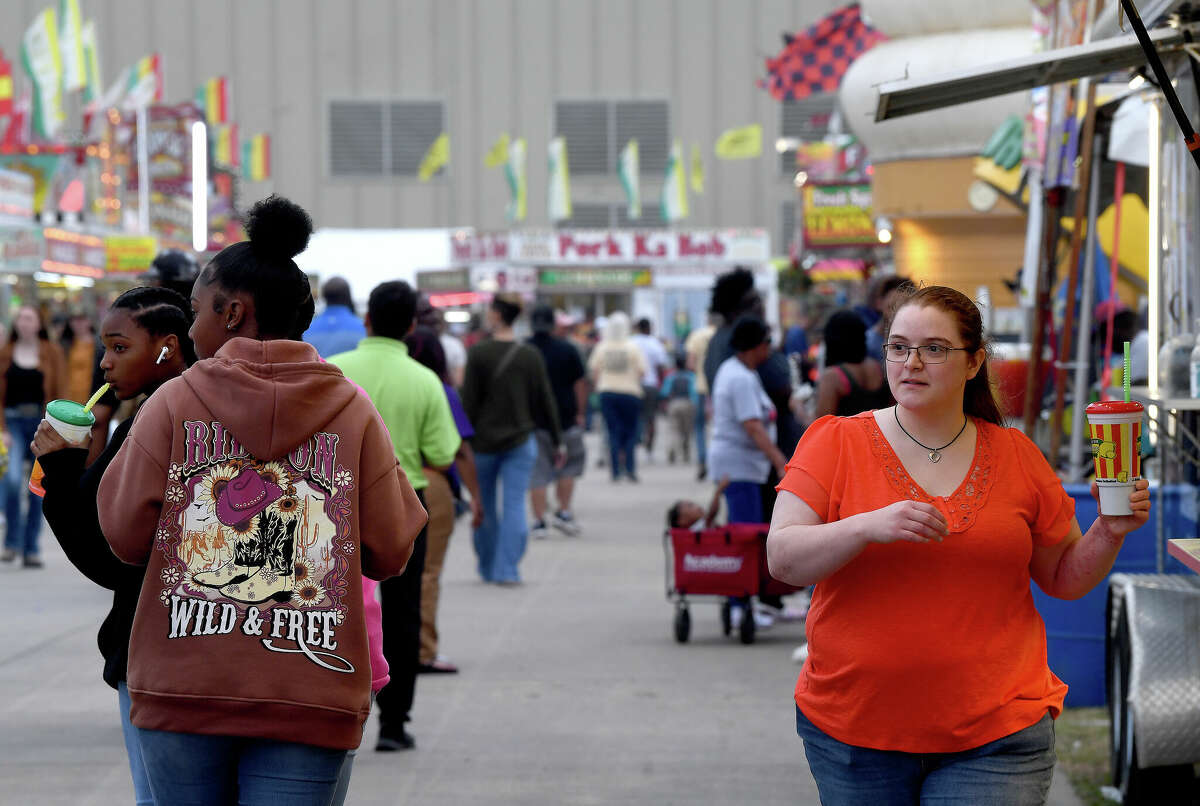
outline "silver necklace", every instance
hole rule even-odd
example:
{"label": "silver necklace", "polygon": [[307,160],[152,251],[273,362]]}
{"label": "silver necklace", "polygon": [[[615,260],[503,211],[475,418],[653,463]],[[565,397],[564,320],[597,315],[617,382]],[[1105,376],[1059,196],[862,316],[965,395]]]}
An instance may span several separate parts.
{"label": "silver necklace", "polygon": [[941,447],[933,448],[922,443],[910,434],[901,423],[898,417],[898,406],[893,408],[894,416],[897,424],[903,433],[913,441],[928,452],[928,458],[931,463],[936,463],[940,461],[941,457],[941,452],[952,445],[961,435],[965,430],[968,419],[964,416],[963,426],[953,439]]}

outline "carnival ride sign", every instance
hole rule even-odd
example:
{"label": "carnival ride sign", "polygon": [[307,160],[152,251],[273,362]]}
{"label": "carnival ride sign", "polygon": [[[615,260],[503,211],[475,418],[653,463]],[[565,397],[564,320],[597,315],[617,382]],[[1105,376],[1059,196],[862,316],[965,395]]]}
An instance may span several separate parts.
{"label": "carnival ride sign", "polygon": [[829,184],[807,183],[803,189],[803,232],[805,246],[811,248],[873,245],[878,242],[872,211],[871,188],[869,184]]}

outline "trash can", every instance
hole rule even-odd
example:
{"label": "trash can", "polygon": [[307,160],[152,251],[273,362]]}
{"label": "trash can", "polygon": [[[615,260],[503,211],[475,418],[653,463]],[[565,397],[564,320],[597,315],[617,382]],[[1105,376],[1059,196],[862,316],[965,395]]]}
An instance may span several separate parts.
{"label": "trash can", "polygon": [[[1080,600],[1068,601],[1047,596],[1035,583],[1031,583],[1036,606],[1045,622],[1049,665],[1052,671],[1069,686],[1065,705],[1069,707],[1101,706],[1106,703],[1105,664],[1106,603],[1108,594],[1108,581],[1103,581]],[[1199,536],[1197,510],[1197,488],[1190,484],[1167,485],[1163,492],[1163,511],[1164,539]],[[1113,568],[1112,573],[1157,573],[1157,551],[1155,543],[1157,513],[1152,509],[1149,523],[1127,536]],[[1069,484],[1064,487],[1076,502],[1076,519],[1085,532],[1097,517],[1097,506],[1086,484]],[[1164,572],[1169,573],[1190,573],[1186,567],[1166,553],[1164,542]],[[1158,506],[1158,486],[1151,486],[1152,505]]]}

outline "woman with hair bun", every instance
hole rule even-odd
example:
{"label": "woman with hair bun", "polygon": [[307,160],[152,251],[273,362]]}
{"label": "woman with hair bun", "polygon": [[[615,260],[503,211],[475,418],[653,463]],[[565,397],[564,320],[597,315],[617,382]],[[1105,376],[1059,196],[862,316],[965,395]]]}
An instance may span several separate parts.
{"label": "woman with hair bun", "polygon": [[767,544],[770,573],[790,585],[815,585],[807,626],[809,652],[795,689],[797,729],[824,805],[952,802],[1033,805],[1046,800],[1055,764],[1053,721],[1061,712],[1067,687],[1047,666],[1045,630],[1032,598],[1030,580],[1054,598],[1079,599],[1106,577],[1127,534],[1147,522],[1150,504],[1147,481],[1138,481],[1130,495],[1131,516],[1099,516],[1084,535],[1075,519],[1074,504],[1040,450],[1019,430],[1004,427],[988,380],[986,347],[978,307],[955,289],[933,286],[905,292],[885,333],[886,373],[896,405],[847,417],[824,416],[807,429],[781,481]]}
{"label": "woman with hair bun", "polygon": [[369,710],[372,679],[361,578],[383,579],[402,572],[426,516],[395,458],[386,428],[368,399],[308,345],[294,340],[310,323],[314,308],[308,278],[294,263],[313,230],[308,214],[288,200],[272,196],[251,208],[245,225],[249,239],[224,248],[201,272],[192,290],[192,338],[200,361],[180,377],[167,382],[147,401],[99,486],[99,521],[114,554],[125,563],[147,565],[129,642],[128,680],[131,714],[156,803],[329,804],[348,750],[358,746]]}

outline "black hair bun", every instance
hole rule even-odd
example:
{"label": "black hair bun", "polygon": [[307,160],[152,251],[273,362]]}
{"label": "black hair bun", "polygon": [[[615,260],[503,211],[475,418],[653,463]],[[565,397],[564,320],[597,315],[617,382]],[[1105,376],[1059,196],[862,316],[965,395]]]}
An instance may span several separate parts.
{"label": "black hair bun", "polygon": [[253,205],[245,217],[245,228],[252,247],[256,253],[268,259],[289,260],[305,250],[313,230],[312,220],[305,210],[295,203],[283,197],[274,194]]}

